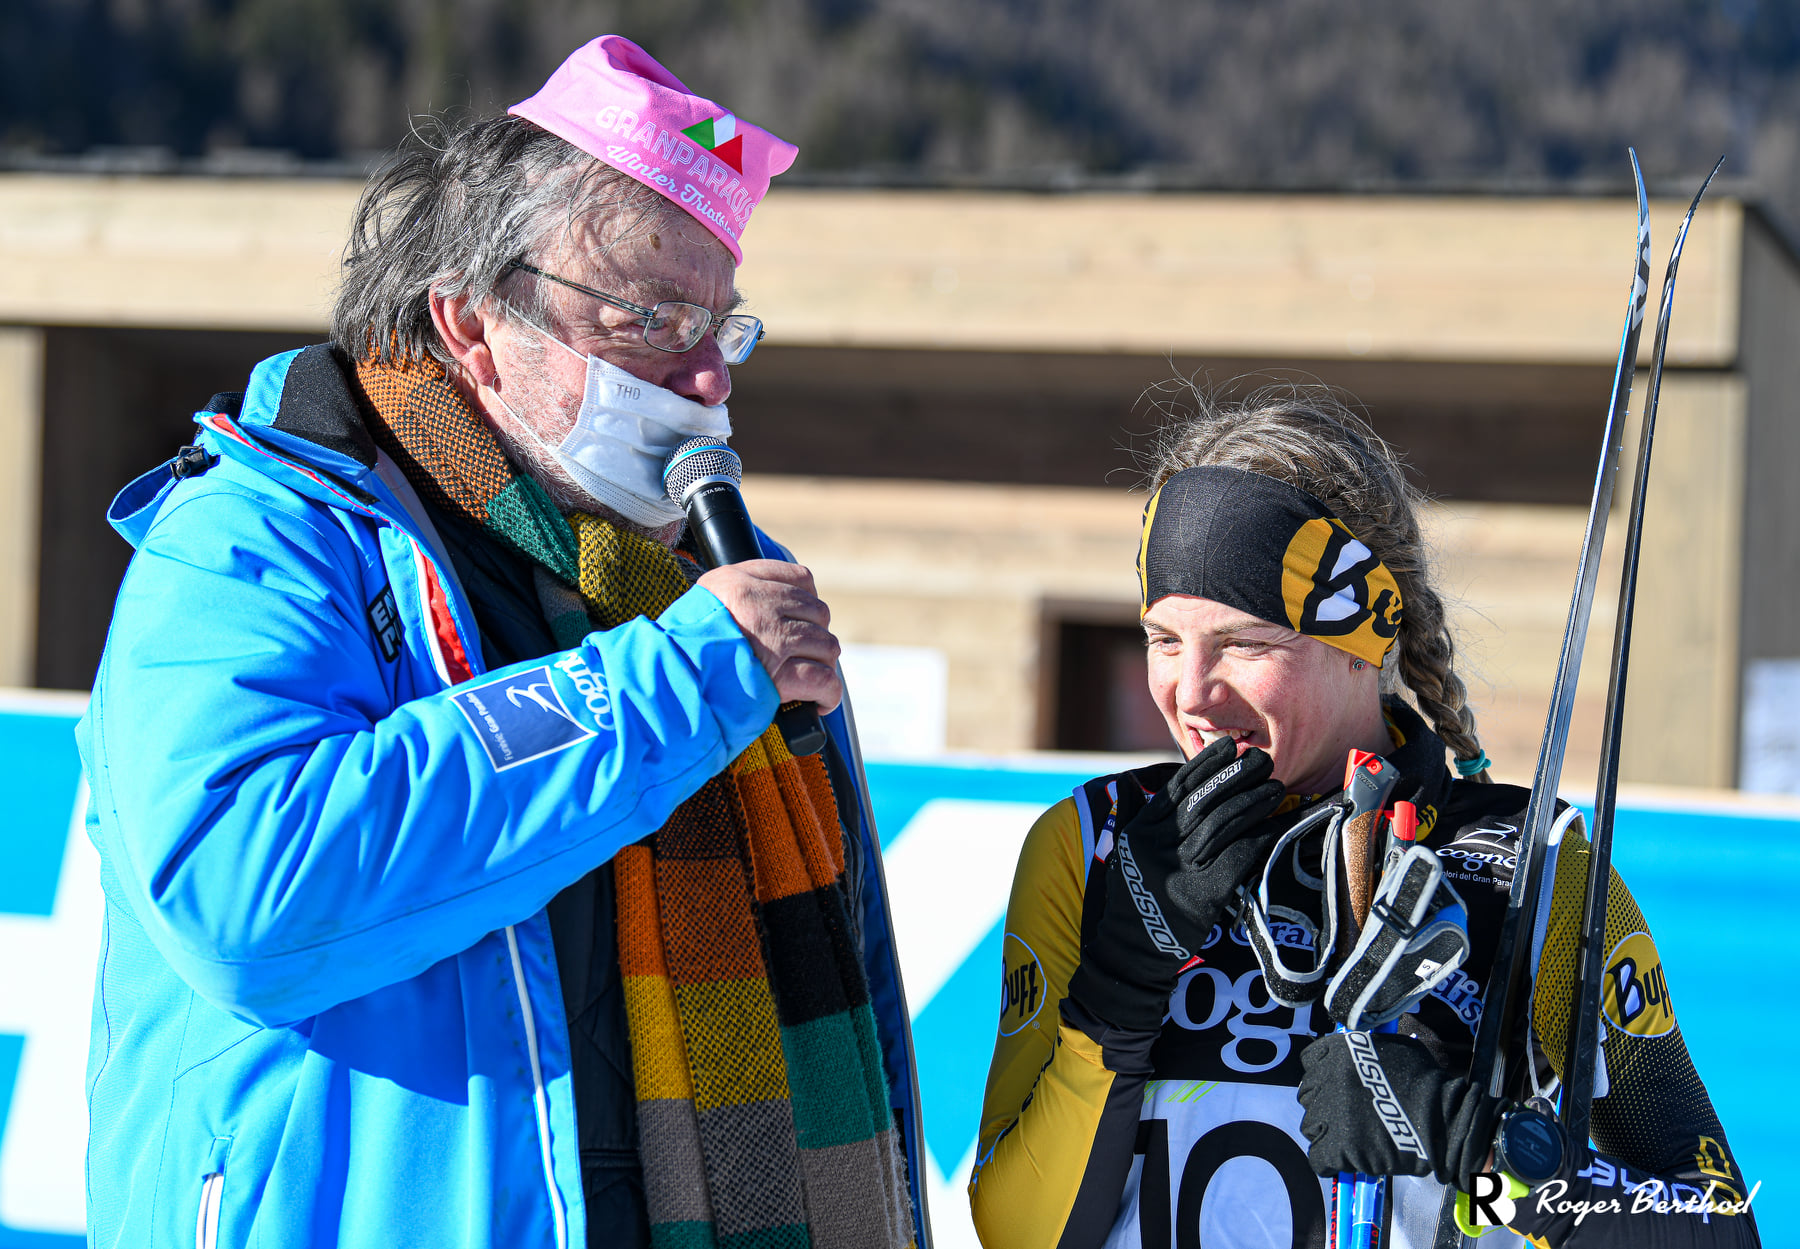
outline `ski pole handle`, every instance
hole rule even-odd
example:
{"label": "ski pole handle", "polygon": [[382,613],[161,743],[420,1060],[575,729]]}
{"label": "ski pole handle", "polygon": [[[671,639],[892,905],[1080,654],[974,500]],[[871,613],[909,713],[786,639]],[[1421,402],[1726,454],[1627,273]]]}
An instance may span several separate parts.
{"label": "ski pole handle", "polygon": [[[1354,859],[1345,865],[1353,882],[1361,878],[1371,896],[1380,870],[1380,824],[1386,803],[1399,777],[1393,766],[1372,753],[1352,749],[1347,760],[1344,791],[1349,803],[1345,824],[1372,813],[1375,821],[1368,827],[1366,841],[1353,848],[1346,840],[1343,851]],[[1338,1173],[1333,1188],[1333,1249],[1372,1249],[1378,1240],[1387,1190],[1386,1179],[1357,1173]],[[1393,836],[1410,841],[1416,834],[1416,806],[1401,801],[1389,818]],[[1352,902],[1355,924],[1359,928],[1367,916]],[[1395,1032],[1396,1023],[1390,1022],[1373,1031]],[[1340,1023],[1335,1032],[1349,1031]]]}

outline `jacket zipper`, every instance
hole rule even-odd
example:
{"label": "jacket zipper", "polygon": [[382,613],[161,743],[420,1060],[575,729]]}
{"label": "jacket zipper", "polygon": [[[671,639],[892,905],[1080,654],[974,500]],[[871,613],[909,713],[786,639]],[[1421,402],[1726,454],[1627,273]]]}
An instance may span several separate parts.
{"label": "jacket zipper", "polygon": [[[435,556],[426,550],[426,545],[390,517],[380,516],[382,522],[396,527],[407,537],[414,557],[428,647],[439,676],[447,688],[481,674],[475,673],[451,604],[449,588],[437,571]],[[544,1081],[533,1008],[527,987],[515,927],[510,925],[504,930],[525,1033],[533,1084],[533,1104],[547,1194],[551,1206],[555,1249],[569,1249],[567,1215],[554,1172],[547,1090]],[[442,598],[446,627],[460,654],[447,654],[439,633],[434,593]]]}
{"label": "jacket zipper", "polygon": [[215,1172],[204,1177],[201,1192],[195,1239],[196,1249],[215,1249],[217,1237],[220,1207],[222,1196],[223,1173]]}
{"label": "jacket zipper", "polygon": [[520,951],[514,926],[507,926],[505,933],[527,1042],[528,1054],[534,1084],[533,1100],[546,1183],[550,1198],[557,1249],[568,1249],[568,1235],[565,1212],[554,1175],[547,1096],[542,1074],[533,1010],[526,986]]}

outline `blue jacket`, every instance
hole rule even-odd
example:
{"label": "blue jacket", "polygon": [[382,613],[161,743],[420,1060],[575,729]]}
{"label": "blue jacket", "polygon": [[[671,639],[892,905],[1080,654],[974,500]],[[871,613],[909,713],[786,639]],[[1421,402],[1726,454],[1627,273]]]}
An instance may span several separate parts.
{"label": "blue jacket", "polygon": [[[565,1015],[545,905],[559,891],[648,833],[769,725],[778,696],[747,642],[718,599],[696,587],[661,616],[590,635],[578,648],[486,673],[470,608],[417,500],[390,462],[329,434],[318,419],[319,391],[342,373],[328,347],[278,355],[255,367],[238,413],[199,412],[201,473],[173,461],[126,487],[109,516],[135,547],[79,741],[91,791],[88,830],[101,855],[106,918],[88,1071],[90,1244],[144,1249],[183,1246],[585,1246],[586,1235]],[[859,883],[867,966],[923,1225],[916,1080],[880,870]],[[855,835],[865,864],[880,864],[865,793]],[[841,711],[826,719],[846,759],[855,759],[853,734]]]}

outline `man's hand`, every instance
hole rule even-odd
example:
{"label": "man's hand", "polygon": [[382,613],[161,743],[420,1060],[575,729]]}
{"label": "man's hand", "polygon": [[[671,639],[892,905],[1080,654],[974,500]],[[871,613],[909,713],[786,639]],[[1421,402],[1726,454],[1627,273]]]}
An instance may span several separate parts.
{"label": "man's hand", "polygon": [[816,703],[822,713],[832,711],[842,699],[842,685],[836,670],[841,647],[829,629],[830,609],[817,595],[810,570],[795,564],[766,559],[721,566],[704,573],[697,582],[721,600],[744,634],[773,681],[782,702],[803,701]]}
{"label": "man's hand", "polygon": [[1265,752],[1253,749],[1238,759],[1235,742],[1226,737],[1189,760],[1118,835],[1107,861],[1104,905],[1096,931],[1069,983],[1068,994],[1088,1013],[1117,1028],[1140,1032],[1157,1030],[1183,965],[1196,954],[1215,924],[1228,921],[1226,911],[1238,887],[1265,857],[1281,830],[1265,824],[1286,793],[1281,783],[1270,779],[1272,764]]}
{"label": "man's hand", "polygon": [[1467,1077],[1442,1070],[1422,1041],[1398,1035],[1355,1032],[1321,1036],[1307,1044],[1301,1055],[1304,1074],[1296,1095],[1306,1110],[1300,1130],[1310,1143],[1308,1162],[1321,1176],[1353,1171],[1369,1175],[1434,1175],[1440,1182],[1471,1192],[1472,1174],[1486,1165],[1501,1103],[1471,1085]]}

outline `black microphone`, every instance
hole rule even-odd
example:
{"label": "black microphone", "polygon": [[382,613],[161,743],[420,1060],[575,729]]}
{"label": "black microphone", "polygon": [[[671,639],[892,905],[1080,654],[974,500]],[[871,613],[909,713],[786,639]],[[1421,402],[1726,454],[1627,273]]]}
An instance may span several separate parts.
{"label": "black microphone", "polygon": [[[718,438],[702,436],[688,439],[675,449],[666,462],[663,478],[669,498],[683,509],[698,547],[710,568],[764,557],[739,488],[742,474],[741,460],[731,448]],[[795,701],[782,704],[774,720],[791,754],[798,756],[819,753],[827,738],[815,703]]]}

